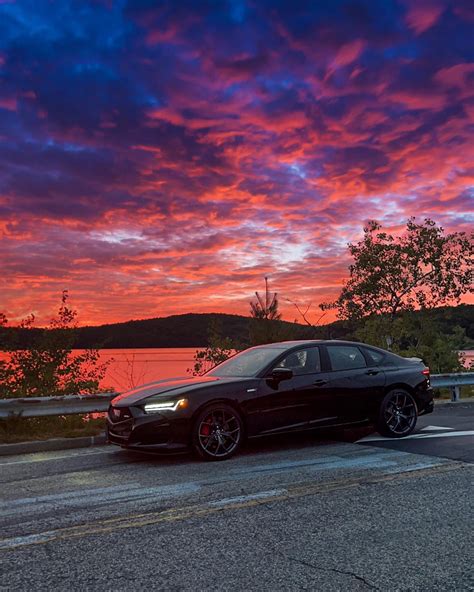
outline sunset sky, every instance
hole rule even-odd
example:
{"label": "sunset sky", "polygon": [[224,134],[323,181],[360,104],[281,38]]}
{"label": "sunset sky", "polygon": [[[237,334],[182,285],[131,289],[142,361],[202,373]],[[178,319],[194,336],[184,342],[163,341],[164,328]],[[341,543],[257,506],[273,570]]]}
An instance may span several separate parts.
{"label": "sunset sky", "polygon": [[68,289],[82,325],[191,312],[224,312],[248,314],[252,292],[264,289],[264,275],[279,294],[285,319],[294,320],[296,311],[284,299],[316,304],[338,294],[348,266],[347,242],[361,239],[363,223],[372,217],[398,232],[409,216],[432,217],[448,231],[473,227],[474,7],[472,0],[322,0],[316,1],[285,0],[62,1],[0,1],[0,308],[13,324],[32,311],[43,324],[57,307],[62,289]]}

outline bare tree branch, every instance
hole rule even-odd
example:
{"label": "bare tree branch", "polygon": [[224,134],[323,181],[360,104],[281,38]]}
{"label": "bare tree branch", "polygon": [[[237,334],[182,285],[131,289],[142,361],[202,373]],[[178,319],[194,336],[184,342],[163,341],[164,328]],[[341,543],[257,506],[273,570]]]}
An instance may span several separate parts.
{"label": "bare tree branch", "polygon": [[298,304],[290,299],[287,298],[284,300],[294,305],[300,315],[306,324],[311,327],[316,328],[327,313],[325,310],[317,319],[315,323],[313,323],[309,320],[307,315],[310,310],[312,306],[312,302],[308,304],[304,312]]}

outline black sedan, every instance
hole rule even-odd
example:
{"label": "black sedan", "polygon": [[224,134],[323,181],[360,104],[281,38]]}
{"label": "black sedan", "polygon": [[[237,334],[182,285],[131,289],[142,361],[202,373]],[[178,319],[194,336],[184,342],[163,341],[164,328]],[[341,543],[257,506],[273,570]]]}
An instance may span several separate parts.
{"label": "black sedan", "polygon": [[409,435],[415,427],[418,415],[433,412],[433,393],[430,385],[429,370],[418,358],[404,358],[387,351],[363,344],[343,341],[293,341],[253,347],[237,354],[200,377],[161,380],[122,394],[113,399],[108,412],[107,425],[108,441],[126,448],[155,451],[177,451],[192,448],[205,460],[223,460],[234,454],[245,439],[274,434],[365,422],[374,424],[379,432],[385,436],[397,438]]}

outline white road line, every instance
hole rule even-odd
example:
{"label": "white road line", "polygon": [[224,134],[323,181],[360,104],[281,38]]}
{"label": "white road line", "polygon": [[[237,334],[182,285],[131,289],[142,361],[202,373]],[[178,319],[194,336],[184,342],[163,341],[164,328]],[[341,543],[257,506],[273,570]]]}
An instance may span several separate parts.
{"label": "white road line", "polygon": [[474,435],[474,430],[467,430],[463,431],[455,431],[443,433],[427,434],[417,434],[413,435],[413,439],[441,438],[450,437],[470,436]]}
{"label": "white road line", "polygon": [[27,498],[5,501],[0,503],[0,517],[7,517],[17,515],[36,514],[67,507],[93,507],[118,501],[125,502],[139,499],[143,501],[154,501],[198,492],[202,488],[197,483],[189,482],[157,487],[145,487],[135,484],[106,488],[94,489],[72,492],[53,494],[36,498]]}
{"label": "white road line", "polygon": [[34,534],[12,538],[1,541],[0,545],[0,549],[5,550],[16,547],[21,546],[28,545],[36,543],[41,543],[46,542],[52,539],[56,536],[58,531],[51,531],[38,534]]}
{"label": "white road line", "polygon": [[262,499],[274,497],[289,493],[287,489],[274,489],[276,490],[265,491],[253,494],[243,495],[230,498],[226,498],[215,501],[209,502],[208,505],[213,507],[220,506],[224,506],[229,504],[240,503],[249,501]]}
{"label": "white road line", "polygon": [[454,430],[454,428],[448,427],[438,426],[434,426],[430,425],[421,429],[420,431],[424,432],[427,431],[447,431]]}
{"label": "white road line", "polygon": [[413,465],[409,465],[400,469],[399,468],[389,469],[383,472],[386,474],[394,474],[410,472],[441,466],[446,463],[432,462],[426,462],[422,463],[418,463]]}
{"label": "white road line", "polygon": [[10,507],[18,505],[33,504],[44,502],[52,502],[63,501],[69,498],[94,497],[104,494],[111,494],[118,491],[122,492],[125,490],[140,489],[141,487],[139,483],[130,483],[128,484],[99,488],[84,489],[75,491],[62,492],[55,494],[51,494],[34,497],[30,497],[17,499],[7,502]]}
{"label": "white road line", "polygon": [[257,473],[263,473],[267,472],[271,473],[295,469],[314,469],[319,470],[323,469],[344,468],[361,467],[366,468],[391,466],[397,463],[392,459],[400,454],[400,459],[405,458],[405,453],[397,453],[382,451],[375,453],[371,450],[365,454],[358,456],[350,456],[346,457],[342,456],[330,455],[310,460],[283,461],[279,462],[250,466],[244,468],[234,469],[233,475],[251,475]]}
{"label": "white road line", "polygon": [[[92,455],[107,454],[113,454],[117,452],[116,450],[90,450],[92,451],[76,452],[74,453],[50,456],[40,456],[46,454],[52,454],[49,452],[39,453],[35,453],[35,458],[25,460],[5,462],[0,463],[0,466],[5,466],[23,464],[27,464],[59,460],[67,458],[84,457]],[[25,456],[23,455],[16,455],[19,456]]]}
{"label": "white road line", "polygon": [[469,436],[474,435],[474,430],[468,430],[464,431],[454,431],[443,433],[430,433],[426,434],[420,433],[410,435],[399,439],[395,438],[390,438],[373,436],[369,436],[357,441],[357,443],[366,443],[382,441],[401,442],[409,440],[429,439],[434,438],[456,437]]}

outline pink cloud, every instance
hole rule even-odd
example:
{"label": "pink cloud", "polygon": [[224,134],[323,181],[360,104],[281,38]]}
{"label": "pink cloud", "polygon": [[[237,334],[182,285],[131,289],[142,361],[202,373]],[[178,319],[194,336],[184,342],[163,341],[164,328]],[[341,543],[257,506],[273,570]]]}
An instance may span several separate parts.
{"label": "pink cloud", "polygon": [[0,98],[0,109],[2,108],[11,111],[16,111],[17,109],[17,102],[16,98]]}
{"label": "pink cloud", "polygon": [[357,39],[349,43],[343,45],[337,52],[335,56],[330,65],[330,69],[334,70],[334,69],[348,65],[354,62],[360,55],[366,46],[366,42],[361,39]]}
{"label": "pink cloud", "polygon": [[426,31],[436,24],[444,10],[443,5],[439,2],[428,0],[416,0],[410,3],[405,18],[408,26],[418,35]]}
{"label": "pink cloud", "polygon": [[456,65],[441,69],[435,74],[434,79],[441,84],[447,87],[456,87],[462,89],[471,90],[474,94],[474,85],[469,81],[469,77],[474,75],[474,63],[461,63]]}

